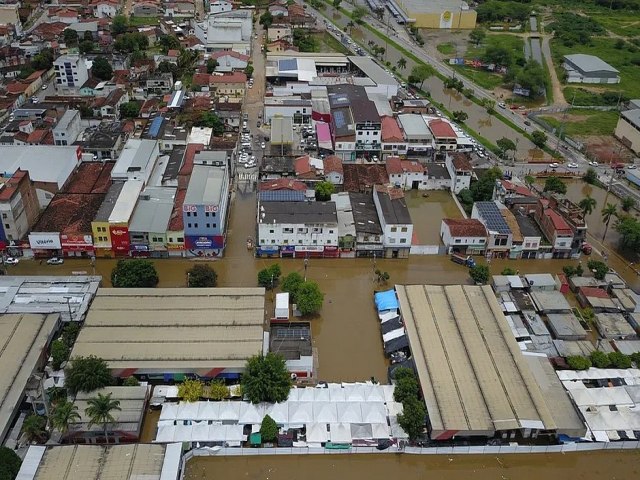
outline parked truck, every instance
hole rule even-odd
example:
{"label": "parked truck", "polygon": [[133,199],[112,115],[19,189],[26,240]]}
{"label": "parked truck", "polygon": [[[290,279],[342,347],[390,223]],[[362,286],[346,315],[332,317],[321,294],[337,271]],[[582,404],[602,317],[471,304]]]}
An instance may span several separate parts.
{"label": "parked truck", "polygon": [[472,268],[476,265],[475,261],[472,257],[454,253],[451,256],[451,260],[455,262],[456,263],[467,266],[467,267]]}

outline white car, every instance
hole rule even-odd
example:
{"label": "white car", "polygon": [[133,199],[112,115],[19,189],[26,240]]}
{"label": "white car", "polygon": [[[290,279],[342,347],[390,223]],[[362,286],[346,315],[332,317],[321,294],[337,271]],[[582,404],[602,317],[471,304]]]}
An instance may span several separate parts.
{"label": "white car", "polygon": [[9,257],[4,260],[5,265],[6,264],[11,265],[16,265],[19,263],[19,259],[14,257]]}
{"label": "white car", "polygon": [[600,164],[596,161],[592,161],[588,162],[589,165],[593,167],[598,167],[599,165]]}
{"label": "white car", "polygon": [[264,149],[266,148],[266,143],[264,142],[261,143],[261,148]]}
{"label": "white car", "polygon": [[506,108],[506,104],[504,102],[500,102],[499,104],[498,102],[498,106],[503,109],[505,109]]}
{"label": "white car", "polygon": [[567,167],[573,169],[577,168],[579,167],[578,163],[568,163]]}
{"label": "white car", "polygon": [[63,258],[53,257],[49,259],[47,261],[48,266],[49,265],[62,265],[64,262]]}
{"label": "white car", "polygon": [[549,164],[549,167],[553,169],[558,168],[559,166],[559,164],[554,162],[554,163]]}

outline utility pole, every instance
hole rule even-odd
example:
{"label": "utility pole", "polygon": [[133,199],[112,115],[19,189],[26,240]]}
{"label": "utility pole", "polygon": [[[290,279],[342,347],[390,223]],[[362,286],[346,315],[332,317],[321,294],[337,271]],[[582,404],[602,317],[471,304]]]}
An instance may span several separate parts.
{"label": "utility pole", "polygon": [[72,313],[70,305],[70,300],[74,297],[69,296],[65,296],[62,298],[65,298],[67,304],[69,316],[69,320],[70,322],[73,320]]}
{"label": "utility pole", "polygon": [[[558,151],[559,147],[562,140],[562,133],[564,130],[566,120],[567,112],[569,110],[565,110],[563,113],[561,124],[559,129],[557,133],[557,141],[556,146],[554,150],[554,156]],[[573,108],[575,100],[576,92],[574,92],[571,103],[571,109]]]}
{"label": "utility pole", "polygon": [[309,261],[307,256],[305,256],[304,261],[304,282],[308,281],[307,280],[307,270]]}

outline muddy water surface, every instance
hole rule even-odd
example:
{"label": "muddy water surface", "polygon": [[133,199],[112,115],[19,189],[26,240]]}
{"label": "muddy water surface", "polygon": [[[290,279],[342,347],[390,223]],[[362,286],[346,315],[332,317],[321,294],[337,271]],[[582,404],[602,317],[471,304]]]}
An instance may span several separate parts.
{"label": "muddy water surface", "polygon": [[373,455],[347,455],[263,456],[194,458],[187,463],[185,480],[241,479],[282,480],[387,480],[392,479],[415,480],[431,479],[436,480],[609,480],[628,480],[640,478],[640,453],[635,452],[600,452],[580,454],[542,454],[494,456],[490,455],[421,455],[395,454]]}

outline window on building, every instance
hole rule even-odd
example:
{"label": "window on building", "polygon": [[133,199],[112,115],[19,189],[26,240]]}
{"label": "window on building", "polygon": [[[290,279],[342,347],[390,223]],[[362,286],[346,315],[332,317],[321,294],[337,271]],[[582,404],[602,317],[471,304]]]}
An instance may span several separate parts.
{"label": "window on building", "polygon": [[300,240],[302,239],[298,240],[298,244],[302,244],[302,240]]}
{"label": "window on building", "polygon": [[213,225],[212,223],[212,228],[216,228],[217,226],[218,225],[214,223]]}
{"label": "window on building", "polygon": [[190,217],[191,216],[191,212],[187,212],[187,217]]}
{"label": "window on building", "polygon": [[404,244],[407,241],[406,238],[401,238],[400,241],[400,243]]}
{"label": "window on building", "polygon": [[210,213],[211,212],[205,212],[205,216],[208,217],[209,217]]}
{"label": "window on building", "polygon": [[289,242],[289,240],[288,239],[284,239],[283,242],[283,244],[287,245]]}
{"label": "window on building", "polygon": [[7,214],[5,213],[3,213],[2,216],[3,220],[4,219],[8,218]]}
{"label": "window on building", "polygon": [[453,243],[461,243],[461,239],[455,239],[455,242]]}
{"label": "window on building", "polygon": [[397,227],[391,227],[391,232],[397,232]]}
{"label": "window on building", "polygon": [[196,217],[197,217],[197,212],[193,212],[193,216]]}
{"label": "window on building", "polygon": [[210,223],[207,223],[206,226],[206,228],[210,228]]}
{"label": "window on building", "polygon": [[190,223],[188,223],[188,228],[191,228],[192,226],[192,224]]}
{"label": "window on building", "polygon": [[335,232],[333,230],[329,230],[329,234],[333,234]]}
{"label": "window on building", "polygon": [[406,233],[408,230],[408,228],[406,227],[402,227],[401,230],[401,232]]}
{"label": "window on building", "polygon": [[283,233],[288,234],[292,234],[294,233],[294,229],[292,228],[283,228]]}
{"label": "window on building", "polygon": [[177,240],[178,243],[182,243],[184,242],[184,238],[182,237],[178,237]]}
{"label": "window on building", "polygon": [[271,244],[275,244],[275,239],[271,239]]}
{"label": "window on building", "polygon": [[311,242],[315,245],[317,245],[317,239],[315,239]]}
{"label": "window on building", "polygon": [[389,243],[395,243],[396,239],[391,237],[389,239]]}
{"label": "window on building", "polygon": [[194,226],[194,228],[198,228],[198,223],[195,223]]}
{"label": "window on building", "polygon": [[273,234],[274,232],[274,230],[272,229],[268,231],[270,232],[268,233]]}
{"label": "window on building", "polygon": [[216,217],[216,212],[212,212],[212,216],[211,214],[212,217]]}
{"label": "window on building", "polygon": [[11,228],[9,224],[5,224],[5,228],[10,229]]}

